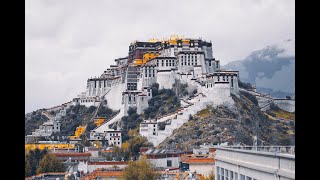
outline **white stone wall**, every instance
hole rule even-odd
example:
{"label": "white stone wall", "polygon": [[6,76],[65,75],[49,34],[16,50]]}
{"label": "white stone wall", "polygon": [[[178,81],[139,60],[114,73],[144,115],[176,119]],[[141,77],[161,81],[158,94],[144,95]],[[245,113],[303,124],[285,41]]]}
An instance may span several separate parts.
{"label": "white stone wall", "polygon": [[195,78],[199,78],[202,74],[202,70],[201,67],[194,67],[194,74]]}
{"label": "white stone wall", "polygon": [[191,172],[195,172],[196,170],[197,174],[201,174],[205,176],[208,176],[212,170],[213,172],[214,170],[214,163],[203,164],[199,164],[191,163],[193,164],[189,164],[189,169]]}
{"label": "white stone wall", "polygon": [[274,99],[273,103],[283,110],[290,112],[295,112],[295,100],[281,99]]}
{"label": "white stone wall", "polygon": [[169,72],[158,72],[157,77],[157,82],[159,85],[159,89],[163,89],[163,88],[167,89],[171,89],[171,88],[174,83],[174,78],[171,71],[167,71]]}
{"label": "white stone wall", "polygon": [[154,83],[156,83],[157,72],[157,68],[153,66],[146,66],[148,67],[143,67],[142,70],[142,87],[146,87],[150,86]]}
{"label": "white stone wall", "polygon": [[137,99],[138,100],[137,103],[137,114],[141,114],[149,105],[148,104],[148,100],[149,100],[148,96],[138,96]]}
{"label": "white stone wall", "polygon": [[202,92],[206,95],[208,99],[212,101],[214,106],[220,105],[226,103],[232,103],[234,102],[231,96],[230,87],[230,85],[228,84],[214,84],[214,86],[215,87],[211,88],[202,87]]}
{"label": "white stone wall", "polygon": [[78,170],[82,171],[86,173],[88,170],[88,161],[84,162],[85,161],[79,161],[78,168]]}
{"label": "white stone wall", "polygon": [[254,178],[259,179],[275,179],[275,173],[279,175],[281,180],[284,177],[290,179],[294,179],[295,171],[295,160],[294,155],[278,155],[275,153],[250,151],[242,150],[235,151],[231,151],[220,149],[216,149],[215,160],[215,177],[217,177],[217,167],[223,168],[231,171],[238,173],[238,178],[240,178],[240,174]]}
{"label": "white stone wall", "polygon": [[[153,165],[157,167],[168,168],[178,168],[179,166],[180,161],[180,157],[169,157],[165,158],[153,159],[148,159],[149,162],[153,164]],[[172,163],[170,164],[173,166],[168,167],[167,164],[167,160],[171,160]]]}
{"label": "white stone wall", "polygon": [[123,106],[122,101],[122,93],[125,89],[125,84],[118,84],[114,86],[113,86],[110,90],[105,96],[106,101],[107,99],[107,103],[108,107],[114,110],[118,110]]}

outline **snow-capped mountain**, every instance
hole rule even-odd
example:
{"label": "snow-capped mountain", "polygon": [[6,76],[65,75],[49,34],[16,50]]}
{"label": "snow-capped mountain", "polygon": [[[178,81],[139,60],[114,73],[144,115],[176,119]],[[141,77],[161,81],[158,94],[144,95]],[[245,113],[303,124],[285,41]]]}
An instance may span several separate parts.
{"label": "snow-capped mountain", "polygon": [[224,69],[228,69],[239,70],[241,75],[240,80],[256,85],[257,89],[264,92],[269,93],[277,97],[282,97],[286,95],[293,95],[295,91],[295,50],[294,46],[296,40],[288,39],[277,44],[268,46],[260,50],[255,51],[251,53],[245,58],[243,60],[233,61],[223,66]]}

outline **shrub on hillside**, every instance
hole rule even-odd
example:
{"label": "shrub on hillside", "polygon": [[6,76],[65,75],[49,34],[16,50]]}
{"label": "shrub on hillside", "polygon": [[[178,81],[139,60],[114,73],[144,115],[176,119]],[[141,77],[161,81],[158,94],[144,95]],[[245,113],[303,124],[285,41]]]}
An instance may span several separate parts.
{"label": "shrub on hillside", "polygon": [[256,96],[253,95],[247,92],[243,91],[241,93],[253,103],[258,106],[258,101],[256,97]]}
{"label": "shrub on hillside", "polygon": [[164,122],[158,122],[158,129],[160,130],[164,130],[166,125],[166,123]]}
{"label": "shrub on hillside", "polygon": [[280,110],[280,109],[276,104],[272,103],[270,105],[270,109],[276,111]]}

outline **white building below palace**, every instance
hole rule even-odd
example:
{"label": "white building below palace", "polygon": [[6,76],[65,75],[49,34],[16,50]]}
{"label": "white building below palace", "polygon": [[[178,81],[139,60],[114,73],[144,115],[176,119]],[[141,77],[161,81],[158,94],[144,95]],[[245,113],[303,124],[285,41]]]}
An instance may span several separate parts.
{"label": "white building below palace", "polygon": [[230,147],[216,146],[215,159],[215,179],[218,180],[232,179],[235,180],[291,180],[295,179],[295,159],[294,146],[284,147],[267,147],[263,146],[253,147]]}

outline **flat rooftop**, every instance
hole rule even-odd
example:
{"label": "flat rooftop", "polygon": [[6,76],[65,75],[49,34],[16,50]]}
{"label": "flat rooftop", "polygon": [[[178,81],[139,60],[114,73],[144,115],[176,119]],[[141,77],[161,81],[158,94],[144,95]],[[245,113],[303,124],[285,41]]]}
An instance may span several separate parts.
{"label": "flat rooftop", "polygon": [[224,150],[238,152],[249,153],[265,155],[278,156],[286,157],[291,158],[295,158],[295,146],[217,146],[213,147],[216,148],[218,150]]}

